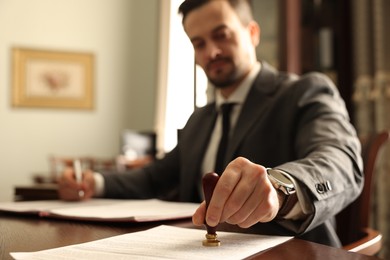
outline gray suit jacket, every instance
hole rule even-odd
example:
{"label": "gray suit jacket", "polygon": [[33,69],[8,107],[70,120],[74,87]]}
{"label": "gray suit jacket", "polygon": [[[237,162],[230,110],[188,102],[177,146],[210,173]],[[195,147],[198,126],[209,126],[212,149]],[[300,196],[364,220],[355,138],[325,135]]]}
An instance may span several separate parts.
{"label": "gray suit jacket", "polygon": [[[334,216],[351,202],[360,194],[363,184],[362,161],[360,155],[360,144],[355,131],[349,121],[349,117],[344,104],[336,88],[328,78],[318,73],[312,73],[299,77],[278,72],[263,61],[262,68],[253,85],[244,104],[227,149],[225,160],[226,164],[236,157],[241,156],[261,165],[280,169],[288,173],[296,179],[302,193],[311,201],[309,216],[303,221],[276,220],[269,223],[255,225],[251,228],[261,233],[272,234],[297,235],[305,239],[334,246],[340,246],[333,224]],[[201,176],[200,168],[217,114],[214,102],[196,110],[189,119],[186,125],[180,132],[177,146],[163,158],[142,169],[128,172],[124,174],[104,174],[106,196],[118,198],[166,198],[167,194],[175,193],[180,201],[196,202],[200,200],[198,189]]]}

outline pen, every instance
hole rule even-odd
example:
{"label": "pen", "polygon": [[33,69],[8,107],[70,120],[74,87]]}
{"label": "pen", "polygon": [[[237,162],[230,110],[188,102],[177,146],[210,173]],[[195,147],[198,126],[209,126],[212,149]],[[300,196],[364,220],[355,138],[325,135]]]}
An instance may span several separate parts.
{"label": "pen", "polygon": [[[76,182],[79,184],[83,183],[82,182],[82,172],[80,160],[76,159],[73,161],[73,165],[75,173]],[[84,191],[83,190],[79,190],[78,194],[81,199],[84,195]]]}

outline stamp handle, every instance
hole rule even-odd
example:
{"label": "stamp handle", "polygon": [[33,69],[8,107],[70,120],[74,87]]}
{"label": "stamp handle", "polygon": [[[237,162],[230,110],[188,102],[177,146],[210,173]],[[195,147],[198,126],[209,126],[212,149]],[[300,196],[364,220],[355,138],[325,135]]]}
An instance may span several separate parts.
{"label": "stamp handle", "polygon": [[[219,179],[219,176],[215,173],[208,173],[206,174],[205,174],[202,180],[203,190],[206,203],[206,209],[208,208],[210,201],[214,191],[214,189]],[[216,226],[214,227],[209,226],[205,220],[205,225],[207,229],[207,233],[213,235],[217,234],[216,233]]]}

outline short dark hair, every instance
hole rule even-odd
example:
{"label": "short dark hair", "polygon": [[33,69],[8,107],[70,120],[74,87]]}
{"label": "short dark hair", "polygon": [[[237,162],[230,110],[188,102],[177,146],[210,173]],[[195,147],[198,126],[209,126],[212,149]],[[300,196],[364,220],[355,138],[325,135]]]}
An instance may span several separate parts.
{"label": "short dark hair", "polygon": [[[252,0],[218,0],[221,1],[227,1],[230,5],[236,12],[241,21],[244,25],[246,25],[251,21],[253,20],[253,15]],[[181,13],[182,15],[182,23],[184,23],[185,19],[190,12],[204,5],[205,4],[216,0],[185,0],[180,6],[178,10],[180,15]]]}

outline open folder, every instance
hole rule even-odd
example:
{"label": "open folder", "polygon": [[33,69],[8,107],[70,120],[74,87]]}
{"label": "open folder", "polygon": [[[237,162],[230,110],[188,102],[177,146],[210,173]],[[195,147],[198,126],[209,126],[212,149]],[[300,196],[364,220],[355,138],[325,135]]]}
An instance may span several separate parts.
{"label": "open folder", "polygon": [[102,199],[92,199],[90,200],[75,202],[55,201],[51,200],[12,202],[0,202],[0,211],[25,214],[36,214],[42,217],[47,217],[73,219],[81,220],[96,221],[134,222],[142,222],[190,218],[200,204],[192,203],[171,202],[154,199],[144,200],[124,200]]}

